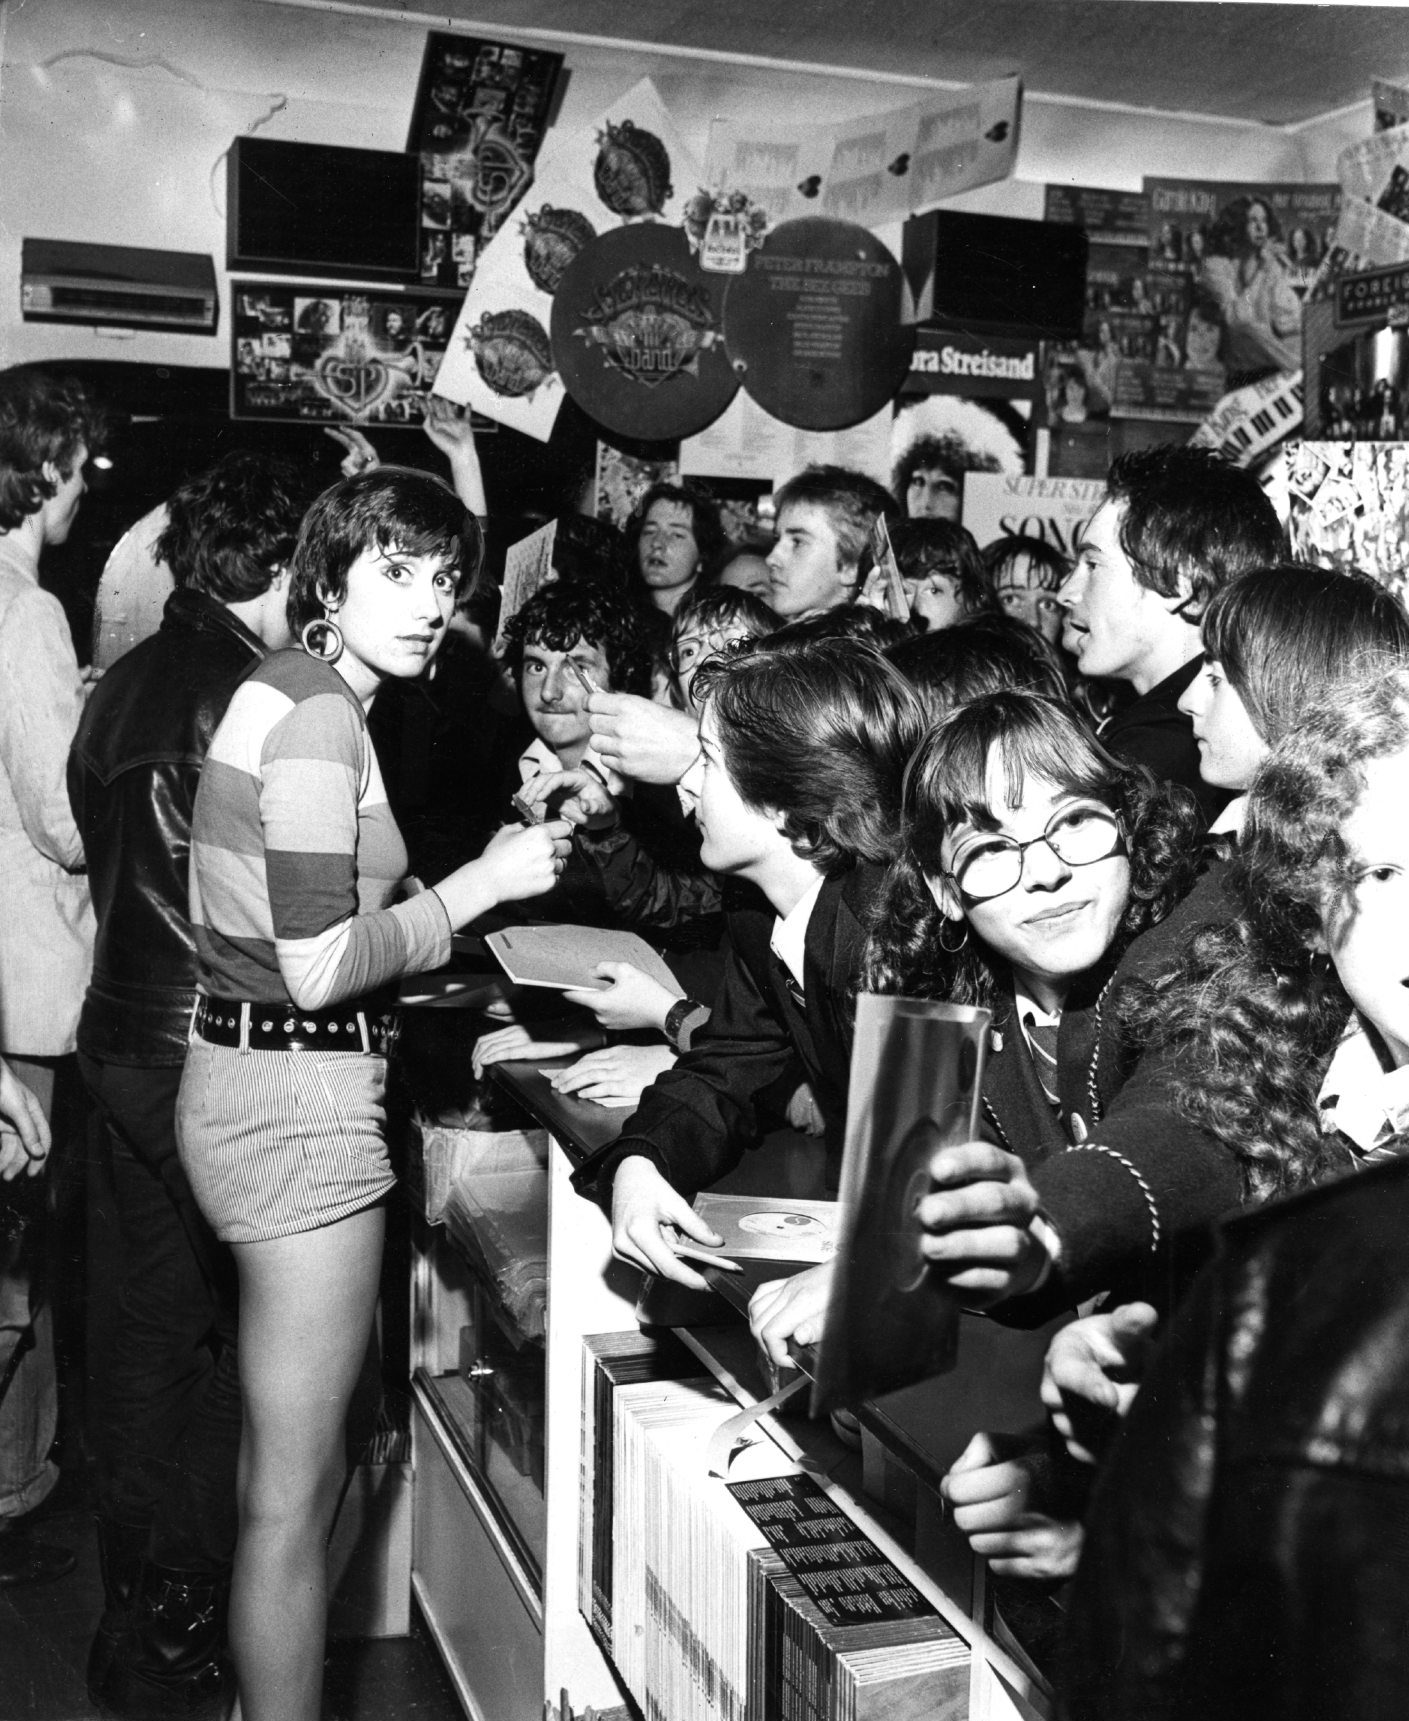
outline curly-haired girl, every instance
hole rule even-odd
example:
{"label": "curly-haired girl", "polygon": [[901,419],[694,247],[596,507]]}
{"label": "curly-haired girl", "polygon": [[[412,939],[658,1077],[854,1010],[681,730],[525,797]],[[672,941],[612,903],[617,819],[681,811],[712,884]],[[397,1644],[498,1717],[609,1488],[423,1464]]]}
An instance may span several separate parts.
{"label": "curly-haired girl", "polygon": [[1134,994],[1125,1011],[1131,1025],[1178,1054],[1174,1096],[1182,1115],[1240,1154],[1257,1195],[1280,1194],[1381,1150],[1409,1122],[1409,1087],[1395,1074],[1409,1063],[1409,840],[1404,834],[1403,809],[1409,793],[1409,671],[1401,663],[1310,713],[1283,738],[1254,782],[1242,844],[1226,881],[1238,912],[1227,925],[1201,930],[1177,973]]}

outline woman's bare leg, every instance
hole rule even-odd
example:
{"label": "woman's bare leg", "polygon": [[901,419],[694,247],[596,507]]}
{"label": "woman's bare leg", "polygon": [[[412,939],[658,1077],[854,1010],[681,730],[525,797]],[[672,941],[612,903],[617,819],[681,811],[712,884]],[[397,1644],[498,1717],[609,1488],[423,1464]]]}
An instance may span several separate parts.
{"label": "woman's bare leg", "polygon": [[344,1428],[348,1405],[367,1346],[377,1296],[384,1223],[380,1206],[317,1230],[271,1241],[234,1245],[240,1278],[239,1363],[245,1415],[239,1465],[240,1528],[233,1573],[229,1636],[239,1682],[241,1721],[319,1721],[327,1607],[327,1543],[345,1477]]}

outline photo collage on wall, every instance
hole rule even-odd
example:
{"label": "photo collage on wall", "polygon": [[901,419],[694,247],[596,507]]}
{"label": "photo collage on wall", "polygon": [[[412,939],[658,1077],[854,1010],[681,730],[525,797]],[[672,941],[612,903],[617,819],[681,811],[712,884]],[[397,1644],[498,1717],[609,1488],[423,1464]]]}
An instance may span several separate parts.
{"label": "photo collage on wall", "polygon": [[422,157],[421,274],[423,285],[465,289],[473,278],[479,255],[527,188],[559,87],[563,55],[435,31],[429,35],[407,148]]}
{"label": "photo collage on wall", "polygon": [[378,293],[372,290],[251,281],[236,284],[232,317],[231,408],[233,418],[419,428],[453,320],[454,304],[430,295]]}
{"label": "photo collage on wall", "polygon": [[1300,367],[1303,301],[1326,252],[1342,197],[1338,185],[1253,184],[1146,178],[1141,194],[1059,186],[1047,187],[1045,219],[1083,224],[1090,238],[1086,324],[1080,344],[1048,347],[1045,360],[1046,422],[1055,427],[1103,417],[1199,423],[1230,390],[1253,378]]}

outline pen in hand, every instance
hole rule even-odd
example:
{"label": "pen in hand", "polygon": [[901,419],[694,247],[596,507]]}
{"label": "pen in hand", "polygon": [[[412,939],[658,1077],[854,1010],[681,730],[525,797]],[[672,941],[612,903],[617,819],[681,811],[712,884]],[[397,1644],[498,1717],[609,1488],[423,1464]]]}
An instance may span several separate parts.
{"label": "pen in hand", "polygon": [[741,1265],[713,1250],[677,1239],[669,1239],[669,1246],[676,1255],[707,1263],[728,1272],[739,1273],[743,1271]]}

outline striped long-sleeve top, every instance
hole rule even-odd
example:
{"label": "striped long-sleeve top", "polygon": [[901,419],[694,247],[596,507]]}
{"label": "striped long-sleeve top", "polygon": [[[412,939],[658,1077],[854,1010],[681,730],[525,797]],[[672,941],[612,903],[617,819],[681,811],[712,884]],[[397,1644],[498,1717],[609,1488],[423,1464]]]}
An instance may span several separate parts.
{"label": "striped long-sleeve top", "polygon": [[430,890],[393,904],[407,868],[406,848],[391,812],[361,706],[336,670],[296,649],[271,655],[239,686],[211,743],[193,811],[189,900],[202,990],[213,995],[316,1009],[368,993],[407,973],[423,972],[449,959],[451,930],[443,903]]}

